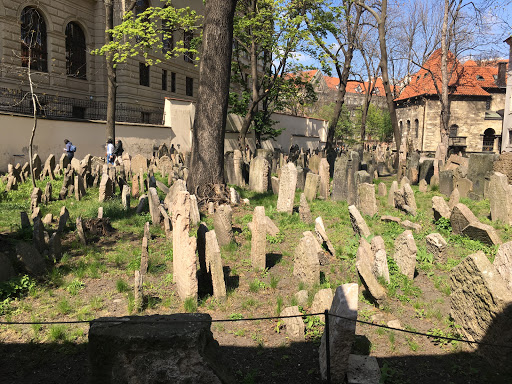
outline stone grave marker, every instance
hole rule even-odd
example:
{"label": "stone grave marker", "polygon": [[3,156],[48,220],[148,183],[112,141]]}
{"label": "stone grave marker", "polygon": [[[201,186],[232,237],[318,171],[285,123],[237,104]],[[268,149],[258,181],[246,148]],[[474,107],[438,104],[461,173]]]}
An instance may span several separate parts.
{"label": "stone grave marker", "polygon": [[293,275],[307,285],[312,286],[320,283],[320,264],[319,260],[323,253],[321,248],[312,232],[308,231],[303,232],[303,236],[296,248],[294,254],[294,264]]}
{"label": "stone grave marker", "polygon": [[410,279],[413,279],[416,265],[417,249],[411,230],[406,230],[400,235],[396,238],[395,243],[395,252],[393,257],[399,269],[399,271]]}
{"label": "stone grave marker", "polygon": [[183,301],[190,297],[197,301],[198,287],[197,274],[196,237],[189,237],[190,221],[190,196],[188,192],[180,191],[176,196],[173,203],[172,210],[173,244],[173,266],[174,272],[173,276],[176,284],[179,296]]}
{"label": "stone grave marker", "polygon": [[[349,357],[355,337],[357,313],[358,307],[358,284],[345,284],[336,288],[336,291],[329,312],[342,317],[331,317],[329,323],[330,362],[331,372],[331,377],[334,382],[340,383],[344,381],[349,365]],[[326,380],[327,376],[326,349],[325,345],[327,341],[326,336],[324,331],[319,349],[320,372],[322,380]]]}
{"label": "stone grave marker", "polygon": [[290,162],[285,165],[282,169],[281,174],[279,181],[279,194],[277,202],[277,212],[285,212],[292,215],[297,181],[297,170],[294,164]]}

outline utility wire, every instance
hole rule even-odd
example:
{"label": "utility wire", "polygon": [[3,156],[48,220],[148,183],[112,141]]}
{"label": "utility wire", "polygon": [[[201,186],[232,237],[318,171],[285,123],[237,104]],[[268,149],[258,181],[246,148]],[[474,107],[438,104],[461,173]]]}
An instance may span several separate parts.
{"label": "utility wire", "polygon": [[[445,336],[441,336],[399,328],[395,328],[389,326],[351,318],[329,313],[330,316],[348,321],[386,329],[430,338],[461,342],[478,345],[512,349],[512,345],[495,344],[481,341],[472,341],[464,339]],[[0,325],[44,325],[67,324],[119,323],[140,324],[164,324],[164,322],[149,320],[119,319],[113,319],[103,318],[105,319],[85,320],[55,321],[29,322],[14,322],[0,321]],[[166,322],[183,323],[203,323],[226,322],[254,321],[269,320],[276,320],[290,318],[318,316],[326,314],[323,312],[306,314],[282,316],[274,316],[250,318],[216,319],[209,320],[195,319],[167,319]]]}

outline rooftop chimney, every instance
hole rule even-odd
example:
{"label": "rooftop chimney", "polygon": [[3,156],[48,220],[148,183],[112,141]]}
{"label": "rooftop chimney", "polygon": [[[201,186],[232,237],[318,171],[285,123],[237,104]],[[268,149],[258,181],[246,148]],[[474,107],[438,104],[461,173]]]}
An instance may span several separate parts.
{"label": "rooftop chimney", "polygon": [[502,62],[498,63],[498,76],[496,82],[496,83],[498,86],[499,87],[506,87],[506,78],[507,62]]}

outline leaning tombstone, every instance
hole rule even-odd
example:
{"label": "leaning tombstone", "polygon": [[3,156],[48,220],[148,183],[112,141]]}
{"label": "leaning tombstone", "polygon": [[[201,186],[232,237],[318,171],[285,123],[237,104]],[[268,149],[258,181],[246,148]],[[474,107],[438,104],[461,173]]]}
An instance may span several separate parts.
{"label": "leaning tombstone", "polygon": [[205,256],[207,272],[211,274],[212,279],[213,293],[214,297],[220,300],[224,300],[226,297],[226,287],[224,277],[221,254],[215,231],[213,230],[205,233]]}

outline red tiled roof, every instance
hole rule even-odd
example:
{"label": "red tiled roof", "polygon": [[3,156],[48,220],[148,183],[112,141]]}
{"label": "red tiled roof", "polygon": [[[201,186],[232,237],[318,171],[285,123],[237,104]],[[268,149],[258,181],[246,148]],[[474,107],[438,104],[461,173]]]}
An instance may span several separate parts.
{"label": "red tiled roof", "polygon": [[324,76],[324,78],[328,87],[328,88],[333,89],[337,89],[337,88],[339,84],[339,79],[334,77]]}
{"label": "red tiled roof", "polygon": [[[449,82],[450,94],[456,95],[479,96],[487,96],[491,95],[485,89],[498,88],[494,78],[498,73],[498,68],[495,66],[478,66],[474,60],[468,60],[463,66],[449,51],[448,60],[448,70],[452,72]],[[422,68],[411,78],[410,82],[402,91],[400,95],[395,101],[400,101],[423,95],[437,95],[437,92],[433,77],[436,79],[437,86],[441,91],[441,50],[437,49],[424,64]]]}

